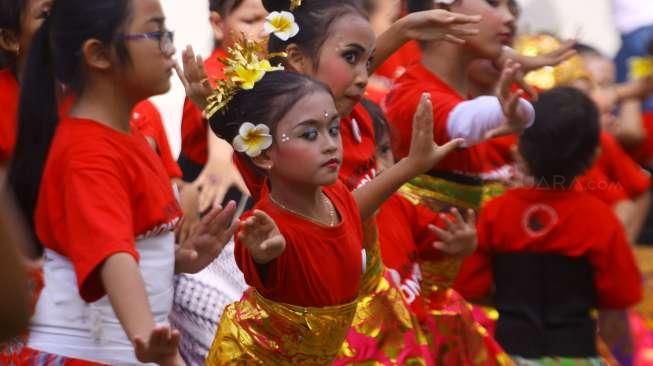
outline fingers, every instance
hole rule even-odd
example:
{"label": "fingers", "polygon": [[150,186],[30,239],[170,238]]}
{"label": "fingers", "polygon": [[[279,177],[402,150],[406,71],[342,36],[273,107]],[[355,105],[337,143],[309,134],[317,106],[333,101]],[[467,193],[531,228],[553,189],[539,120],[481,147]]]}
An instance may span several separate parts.
{"label": "fingers", "polygon": [[430,141],[432,139],[433,119],[433,110],[430,93],[424,92],[422,95],[413,119],[413,140],[417,139],[424,133],[428,133]]}
{"label": "fingers", "polygon": [[188,80],[186,77],[182,68],[178,62],[176,62],[174,66],[174,69],[177,75],[185,90],[188,90],[190,87]]}
{"label": "fingers", "polygon": [[220,206],[218,206],[202,220],[208,220],[205,223],[209,229],[208,231],[210,235],[218,235],[224,232],[224,231],[232,228],[234,220],[234,216],[236,209],[236,204],[234,201],[230,201],[223,210]]}
{"label": "fingers", "polygon": [[504,107],[505,115],[509,117],[514,116],[516,115],[518,104],[519,106],[519,100],[522,96],[524,92],[522,91],[524,90],[519,90],[515,92],[510,94],[507,100],[504,101]]}
{"label": "fingers", "polygon": [[462,138],[458,138],[451,140],[446,143],[445,144],[440,146],[436,146],[436,148],[441,158],[449,154],[453,151],[460,147],[464,144],[465,140]]}
{"label": "fingers", "polygon": [[435,233],[439,237],[441,241],[446,242],[448,242],[452,240],[453,236],[449,231],[445,230],[434,225],[430,224],[429,226],[428,224],[428,228]]}
{"label": "fingers", "polygon": [[468,209],[467,211],[466,224],[470,226],[475,227],[476,225],[476,214],[474,210],[472,209]]}
{"label": "fingers", "polygon": [[465,44],[466,42],[464,39],[448,34],[446,36],[445,34],[444,40],[451,43],[461,45]]}
{"label": "fingers", "polygon": [[450,12],[450,16],[453,18],[450,22],[453,24],[479,23],[482,19],[482,15],[469,15],[458,13]]}
{"label": "fingers", "polygon": [[201,186],[201,191],[199,195],[199,211],[203,213],[211,208],[212,204],[216,201],[217,196],[216,195],[218,187],[215,183],[210,181],[204,178],[203,181],[200,186]]}

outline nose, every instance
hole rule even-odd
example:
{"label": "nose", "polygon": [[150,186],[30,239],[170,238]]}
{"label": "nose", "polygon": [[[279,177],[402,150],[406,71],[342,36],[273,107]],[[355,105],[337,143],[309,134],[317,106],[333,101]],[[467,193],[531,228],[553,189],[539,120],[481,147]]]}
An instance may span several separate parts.
{"label": "nose", "polygon": [[323,153],[327,155],[330,155],[336,152],[337,152],[340,147],[341,144],[340,135],[336,136],[332,136],[328,134],[327,134],[324,142],[322,148]]}
{"label": "nose", "polygon": [[369,73],[366,62],[365,64],[364,62],[363,64],[356,68],[356,74],[354,80],[354,85],[355,85],[362,90],[366,88],[368,81],[369,77]]}
{"label": "nose", "polygon": [[510,6],[503,6],[500,8],[501,14],[501,19],[503,23],[504,24],[510,27],[511,27],[511,29],[515,27],[516,18],[514,12],[508,7]]}

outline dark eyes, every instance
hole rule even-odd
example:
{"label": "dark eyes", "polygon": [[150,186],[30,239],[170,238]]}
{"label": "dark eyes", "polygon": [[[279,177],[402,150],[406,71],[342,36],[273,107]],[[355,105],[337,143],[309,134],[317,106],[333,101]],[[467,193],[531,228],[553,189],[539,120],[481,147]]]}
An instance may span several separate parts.
{"label": "dark eyes", "polygon": [[[309,141],[314,141],[318,138],[319,134],[319,130],[317,128],[311,127],[304,131],[300,136],[300,137],[305,139]],[[331,126],[330,126],[328,130],[328,134],[332,137],[336,137],[338,136],[340,132],[340,128],[339,124],[335,124]]]}

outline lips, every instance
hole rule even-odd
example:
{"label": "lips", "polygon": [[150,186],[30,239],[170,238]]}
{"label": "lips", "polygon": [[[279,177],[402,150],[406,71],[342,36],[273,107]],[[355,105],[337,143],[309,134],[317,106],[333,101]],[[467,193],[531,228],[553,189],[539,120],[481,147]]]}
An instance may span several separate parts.
{"label": "lips", "polygon": [[514,33],[512,32],[504,32],[499,34],[499,37],[503,45],[507,45],[508,46],[512,45],[512,44],[514,40]]}
{"label": "lips", "polygon": [[322,167],[331,168],[335,168],[339,167],[340,163],[340,160],[335,158],[328,160],[327,162],[322,165]]}

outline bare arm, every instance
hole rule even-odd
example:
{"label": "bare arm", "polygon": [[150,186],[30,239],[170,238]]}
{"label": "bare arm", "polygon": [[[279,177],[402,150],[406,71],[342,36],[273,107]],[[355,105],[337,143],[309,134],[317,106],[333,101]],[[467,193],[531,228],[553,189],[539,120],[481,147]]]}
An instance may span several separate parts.
{"label": "bare arm", "polygon": [[0,298],[4,299],[0,303],[0,342],[10,339],[26,329],[29,321],[30,313],[29,293],[24,260],[20,253],[22,247],[27,248],[26,237],[21,230],[22,226],[12,215],[12,211],[7,202],[8,196],[0,192],[0,254]]}
{"label": "bare arm", "polygon": [[154,362],[161,365],[184,365],[178,353],[179,333],[166,326],[155,327],[153,316],[150,309],[144,283],[137,263],[131,255],[124,253],[119,253],[109,257],[104,263],[101,269],[101,278],[113,308],[122,326],[129,338],[134,344],[137,359],[142,362]]}
{"label": "bare arm", "polygon": [[407,157],[402,159],[395,165],[387,169],[367,184],[353,192],[354,197],[359,207],[362,222],[371,217],[385,200],[407,181],[420,174],[429,170],[440,161],[449,153],[461,145],[463,139],[455,139],[442,146],[438,146],[433,140],[433,115],[432,104],[429,94],[423,93],[414,118],[410,151]]}
{"label": "bare arm", "polygon": [[480,21],[480,17],[449,12],[441,9],[429,10],[409,14],[393,23],[388,29],[377,38],[377,47],[370,68],[370,73],[377,69],[381,64],[409,40],[426,41],[430,41],[443,40],[460,44],[464,43],[463,37],[474,35],[478,33],[478,30],[464,27],[463,24],[472,23],[476,23]]}

